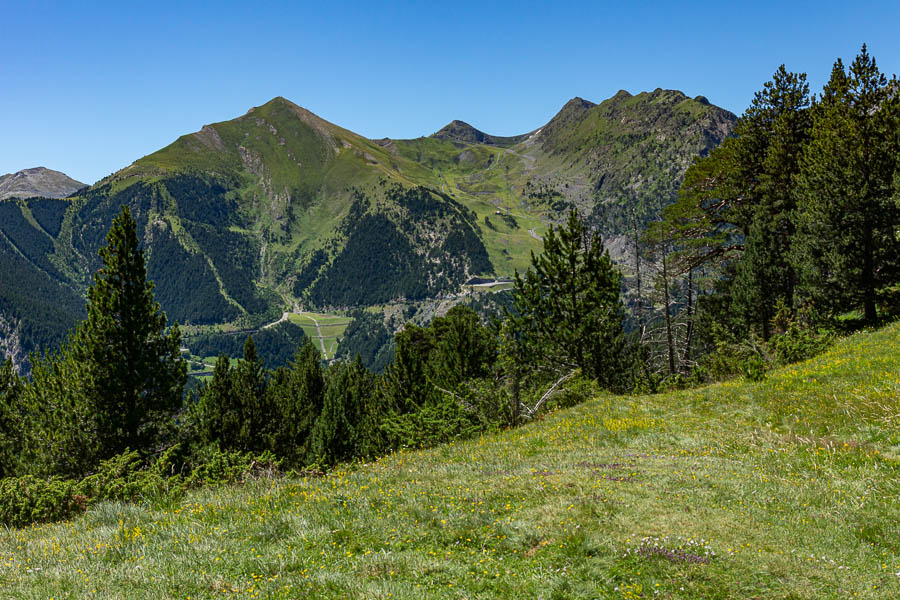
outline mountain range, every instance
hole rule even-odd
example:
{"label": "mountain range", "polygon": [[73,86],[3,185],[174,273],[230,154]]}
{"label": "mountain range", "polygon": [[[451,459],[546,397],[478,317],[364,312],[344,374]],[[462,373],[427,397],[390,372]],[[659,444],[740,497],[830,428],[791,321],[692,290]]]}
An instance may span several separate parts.
{"label": "mountain range", "polygon": [[531,251],[540,252],[542,235],[573,208],[599,226],[609,244],[657,216],[662,207],[672,202],[687,166],[731,134],[736,116],[699,96],[692,99],[677,91],[659,89],[634,95],[622,91],[598,104],[574,97],[548,123],[522,135],[504,137],[487,134],[457,119],[432,135],[415,139],[369,139],[326,121],[282,97],[276,98],[233,120],[206,125],[83,190],[78,183],[26,188],[0,203],[0,326],[17,332],[26,350],[56,344],[83,313],[83,298],[110,223],[122,204],[127,204],[138,221],[157,298],[171,320],[197,325],[255,326],[291,307],[330,309],[412,302],[453,294],[471,276],[507,276],[527,268]]}

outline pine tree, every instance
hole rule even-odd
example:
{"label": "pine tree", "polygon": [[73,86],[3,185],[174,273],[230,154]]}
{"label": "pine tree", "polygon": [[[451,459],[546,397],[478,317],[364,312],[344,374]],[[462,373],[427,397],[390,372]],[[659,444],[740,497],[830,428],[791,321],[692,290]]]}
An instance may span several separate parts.
{"label": "pine tree", "polygon": [[199,390],[199,399],[195,409],[197,428],[201,445],[218,444],[221,449],[237,449],[241,447],[241,430],[243,415],[239,401],[234,389],[229,356],[221,353],[217,359],[211,379],[206,383],[201,383]]}
{"label": "pine tree", "polygon": [[611,388],[620,385],[626,369],[624,358],[623,306],[621,299],[621,274],[615,269],[598,233],[589,233],[575,211],[571,211],[565,227],[555,228],[551,227],[544,239],[544,251],[538,256],[532,255],[532,267],[523,277],[516,273],[514,299],[515,314],[509,317],[515,320],[518,338],[526,349],[523,354],[535,365],[546,365],[555,370],[581,369],[585,376],[597,379],[601,385]]}
{"label": "pine tree", "polygon": [[301,466],[308,453],[311,432],[322,410],[324,400],[325,382],[320,353],[310,338],[306,338],[289,366],[278,370],[269,386],[269,390],[278,420],[273,436],[272,449],[276,454],[285,458],[290,465]]}
{"label": "pine tree", "polygon": [[847,72],[838,60],[815,113],[810,142],[806,148],[798,178],[798,243],[794,259],[800,269],[803,294],[833,314],[862,306],[867,323],[877,321],[877,301],[880,290],[897,281],[900,274],[900,243],[896,234],[900,221],[900,208],[894,198],[893,179],[900,165],[900,102],[897,79],[888,82],[864,46]]}
{"label": "pine tree", "polygon": [[395,349],[394,358],[385,370],[384,376],[380,380],[380,394],[385,402],[387,410],[397,414],[410,413],[436,399],[436,391],[428,381],[427,362],[433,348],[433,339],[427,329],[408,323],[395,337]]}
{"label": "pine tree", "polygon": [[342,461],[374,456],[380,448],[377,413],[374,403],[375,391],[375,377],[365,369],[358,358],[351,363],[338,363],[329,368],[323,407],[312,432],[308,462],[323,465],[333,465]]}
{"label": "pine tree", "polygon": [[25,427],[23,411],[23,382],[16,372],[11,358],[7,358],[0,367],[0,478],[13,476],[18,474],[24,446],[23,434]]}
{"label": "pine tree", "polygon": [[766,340],[770,335],[770,324],[779,303],[790,306],[793,301],[796,276],[789,258],[795,229],[793,219],[795,197],[792,180],[799,171],[802,152],[809,136],[810,124],[810,97],[805,75],[788,72],[782,64],[761,92],[757,92],[751,105],[741,118],[735,130],[740,148],[739,159],[746,177],[746,185],[742,191],[746,196],[743,230],[745,237],[745,251],[738,265],[733,289],[735,310],[751,328],[756,329]]}
{"label": "pine tree", "polygon": [[445,389],[452,389],[461,383],[471,379],[481,378],[488,375],[497,357],[497,340],[482,323],[477,313],[470,307],[458,305],[449,310],[444,316],[435,318],[427,330],[432,340],[432,349],[429,355],[427,371],[429,381]]}
{"label": "pine tree", "polygon": [[381,381],[380,390],[384,414],[381,422],[385,438],[393,447],[431,445],[463,436],[465,431],[471,431],[483,415],[483,409],[464,397],[469,394],[468,385],[491,374],[497,359],[497,340],[472,308],[460,305],[451,308],[444,316],[436,317],[427,328],[408,324],[396,337],[396,352]]}
{"label": "pine tree", "polygon": [[89,373],[84,364],[74,358],[73,333],[57,352],[41,355],[32,354],[29,359],[32,365],[31,380],[23,389],[23,411],[28,415],[24,422],[22,464],[25,472],[41,477],[54,476],[79,477],[95,467],[101,458],[91,400]]}
{"label": "pine tree", "polygon": [[241,411],[241,425],[239,437],[240,449],[248,451],[263,451],[267,448],[272,430],[275,425],[275,413],[267,395],[268,375],[262,360],[258,355],[253,339],[248,335],[245,341],[242,359],[232,372],[232,388]]}
{"label": "pine tree", "polygon": [[247,451],[261,451],[269,449],[275,424],[275,414],[267,391],[268,383],[267,373],[258,355],[252,338],[248,335],[245,341],[242,360],[232,369],[230,357],[223,354],[218,357],[211,381],[200,388],[200,397],[196,411],[196,419],[203,444],[213,444],[224,450]]}
{"label": "pine tree", "polygon": [[129,449],[145,452],[153,450],[171,424],[174,413],[180,407],[186,376],[186,366],[180,354],[180,333],[176,323],[167,333],[165,316],[153,295],[153,284],[148,282],[143,254],[139,244],[136,223],[124,205],[107,235],[107,245],[99,250],[103,266],[95,273],[93,284],[88,291],[87,318],[78,327],[71,341],[71,355],[81,371],[80,383],[84,385],[101,459]]}
{"label": "pine tree", "polygon": [[739,119],[732,137],[690,167],[687,171],[676,203],[664,209],[662,221],[650,227],[646,238],[651,246],[664,242],[672,243],[674,275],[690,274],[697,268],[720,270],[720,279],[728,278],[730,313],[717,316],[732,320],[744,330],[753,329],[768,338],[771,319],[779,302],[792,305],[797,278],[789,258],[795,231],[793,217],[796,200],[792,181],[799,171],[800,159],[811,128],[810,99],[805,74],[791,73],[782,64],[754,97],[751,105]]}

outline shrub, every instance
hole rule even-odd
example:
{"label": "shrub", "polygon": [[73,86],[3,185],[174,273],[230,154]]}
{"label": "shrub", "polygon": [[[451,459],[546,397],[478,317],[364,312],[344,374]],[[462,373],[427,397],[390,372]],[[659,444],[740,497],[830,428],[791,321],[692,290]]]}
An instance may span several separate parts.
{"label": "shrub", "polygon": [[830,330],[817,331],[811,323],[817,320],[802,312],[795,314],[782,305],[773,320],[773,328],[777,333],[769,341],[769,346],[773,351],[778,364],[784,365],[810,358],[822,352],[830,345],[834,338],[834,332]]}
{"label": "shrub", "polygon": [[202,485],[236,483],[263,477],[273,477],[281,473],[281,461],[268,451],[259,454],[236,452],[226,452],[215,450],[195,468],[189,474],[185,479],[185,488],[194,488]]}
{"label": "shrub", "polygon": [[0,479],[0,522],[12,526],[23,526],[38,522],[61,520],[81,511],[86,507],[86,499],[74,493],[75,482],[57,478],[43,479],[28,475],[20,477]]}
{"label": "shrub", "polygon": [[80,480],[67,480],[56,477],[44,479],[30,475],[0,479],[0,523],[12,526],[25,526],[35,523],[68,519],[101,501],[119,501],[164,503],[178,500],[186,490],[204,485],[243,482],[250,478],[271,477],[281,474],[281,462],[268,452],[257,455],[251,453],[212,451],[186,475],[182,474],[174,459],[181,448],[174,445],[149,464],[142,461],[137,451],[127,451],[102,462],[96,472]]}
{"label": "shrub", "polygon": [[701,361],[701,366],[711,380],[718,381],[740,376],[752,381],[760,381],[765,378],[765,374],[773,360],[764,344],[751,335],[750,339],[743,341],[719,341],[716,345],[716,350]]}
{"label": "shrub", "polygon": [[416,447],[431,447],[454,440],[464,439],[474,435],[481,429],[472,412],[465,410],[454,398],[446,401],[433,403],[420,407],[413,412],[399,414],[395,413],[385,418],[382,424],[382,430],[395,446]]}

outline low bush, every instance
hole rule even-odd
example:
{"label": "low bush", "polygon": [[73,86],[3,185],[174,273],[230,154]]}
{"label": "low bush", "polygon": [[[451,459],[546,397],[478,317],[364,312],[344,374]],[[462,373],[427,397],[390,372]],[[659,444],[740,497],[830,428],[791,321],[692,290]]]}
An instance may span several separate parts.
{"label": "low bush", "polygon": [[200,462],[184,475],[174,459],[180,449],[175,445],[147,465],[136,451],[127,451],[101,463],[96,472],[80,480],[68,480],[55,477],[44,479],[29,475],[0,479],[0,522],[10,526],[19,527],[37,523],[67,519],[102,501],[118,501],[160,503],[178,501],[186,490],[209,484],[241,483],[251,479],[279,476],[282,464],[270,453],[255,455],[251,453],[212,451]]}
{"label": "low bush", "polygon": [[782,366],[811,358],[826,350],[836,338],[835,332],[828,329],[819,329],[813,324],[822,320],[803,311],[795,312],[781,304],[772,323],[774,333],[767,342],[761,340],[751,333],[747,339],[737,339],[730,335],[719,333],[715,351],[702,359],[701,367],[711,381],[719,381],[733,377],[742,376],[749,381],[760,381],[764,379],[767,371],[778,366]]}
{"label": "low bush", "polygon": [[802,313],[794,315],[789,310],[781,308],[773,321],[773,325],[778,333],[769,340],[769,346],[772,350],[778,365],[784,365],[808,359],[821,353],[834,341],[835,333],[831,330],[815,328],[811,323],[815,320]]}
{"label": "low bush", "polygon": [[87,499],[75,493],[76,482],[57,478],[43,479],[29,475],[20,477],[0,479],[0,522],[13,526],[22,526],[37,522],[62,520],[80,512],[87,506]]}

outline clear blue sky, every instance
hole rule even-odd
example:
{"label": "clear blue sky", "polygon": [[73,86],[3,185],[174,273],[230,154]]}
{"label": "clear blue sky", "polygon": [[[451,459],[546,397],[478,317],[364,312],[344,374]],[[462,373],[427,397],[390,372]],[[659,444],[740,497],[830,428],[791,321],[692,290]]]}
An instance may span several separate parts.
{"label": "clear blue sky", "polygon": [[0,0],[0,174],[43,164],[90,183],[208,123],[232,119],[280,94],[331,121],[369,137],[415,137],[432,133],[456,117],[490,133],[507,136],[531,130],[547,122],[567,100],[577,95],[598,103],[623,88],[633,93],[662,87],[707,96],[712,102],[739,114],[779,64],[808,73],[813,90],[818,92],[836,57],[851,61],[864,41],[888,76],[900,70],[900,2],[768,2],[595,1],[591,2],[326,2],[27,2]]}

